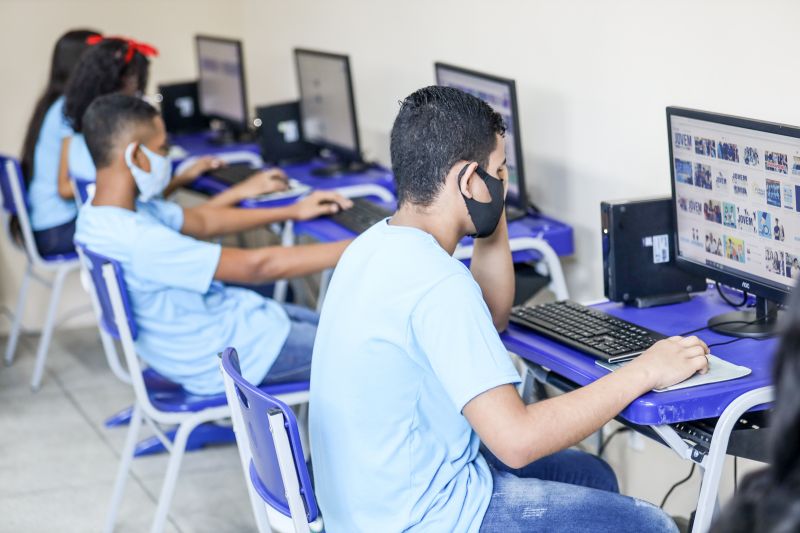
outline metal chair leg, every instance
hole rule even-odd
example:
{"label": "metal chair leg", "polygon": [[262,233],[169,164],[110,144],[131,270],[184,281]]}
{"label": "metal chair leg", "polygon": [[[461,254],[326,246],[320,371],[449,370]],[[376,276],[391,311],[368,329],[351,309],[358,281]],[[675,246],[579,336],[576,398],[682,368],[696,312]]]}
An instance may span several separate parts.
{"label": "metal chair leg", "polygon": [[174,439],[170,458],[158,503],[155,517],[151,529],[151,533],[162,533],[166,522],[171,502],[175,489],[182,460],[186,447],[189,435],[199,422],[190,420],[184,422],[179,426]]}
{"label": "metal chair leg", "polygon": [[32,266],[28,261],[19,291],[9,338],[6,345],[5,360],[5,365],[11,365],[14,359],[19,337],[22,327],[23,316],[27,301],[27,293],[32,275]]}
{"label": "metal chair leg", "polygon": [[138,405],[134,405],[130,423],[119,465],[104,529],[104,533],[112,533],[113,531],[122,497],[132,461],[135,447],[140,433],[142,422],[142,408]]}
{"label": "metal chair leg", "polygon": [[65,279],[70,270],[65,268],[59,268],[56,273],[52,288],[49,307],[43,327],[42,332],[37,351],[35,366],[30,386],[33,391],[37,391],[40,387],[49,347],[55,323],[56,314]]}

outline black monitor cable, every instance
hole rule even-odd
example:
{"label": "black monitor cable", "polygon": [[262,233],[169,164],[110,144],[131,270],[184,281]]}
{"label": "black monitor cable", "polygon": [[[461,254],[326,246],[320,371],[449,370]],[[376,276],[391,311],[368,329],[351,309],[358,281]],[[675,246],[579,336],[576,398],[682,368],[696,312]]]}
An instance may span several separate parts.
{"label": "black monitor cable", "polygon": [[738,303],[731,300],[722,290],[722,286],[719,282],[715,282],[716,289],[719,295],[726,303],[735,308],[742,307],[748,303],[749,295],[747,291],[742,291],[742,301]]}
{"label": "black monitor cable", "polygon": [[664,497],[660,505],[660,508],[663,509],[668,499],[677,487],[689,481],[692,477],[695,471],[696,467],[696,463],[693,462],[690,470],[687,476],[674,484],[668,491]]}
{"label": "black monitor cable", "polygon": [[602,457],[608,445],[613,438],[617,435],[623,432],[632,431],[629,427],[623,426],[616,429],[603,440],[600,445],[598,451],[597,456]]}

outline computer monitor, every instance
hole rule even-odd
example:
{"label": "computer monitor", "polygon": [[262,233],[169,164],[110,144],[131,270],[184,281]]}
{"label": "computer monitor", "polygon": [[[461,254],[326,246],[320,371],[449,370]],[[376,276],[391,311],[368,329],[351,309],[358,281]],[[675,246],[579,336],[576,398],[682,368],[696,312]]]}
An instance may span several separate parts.
{"label": "computer monitor", "polygon": [[507,204],[527,212],[529,204],[525,188],[525,179],[519,127],[519,118],[516,93],[515,81],[438,62],[434,64],[437,85],[457,88],[482,99],[501,115],[506,125],[506,151],[509,185],[507,196]]}
{"label": "computer monitor", "polygon": [[305,141],[333,153],[339,164],[330,167],[320,173],[333,174],[346,171],[351,172],[358,171],[362,161],[356,116],[355,101],[349,59],[347,55],[302,49],[294,49],[300,98],[301,130]]}
{"label": "computer monitor", "polygon": [[198,90],[199,106],[201,113],[209,118],[221,121],[229,134],[238,135],[248,130],[248,117],[242,47],[242,43],[238,40],[198,35],[196,39],[196,50],[198,62]]}
{"label": "computer monitor", "polygon": [[757,296],[755,310],[723,314],[711,319],[708,324],[714,330],[734,336],[761,337],[773,334],[777,320],[777,306],[793,289],[800,274],[800,129],[796,127],[668,106],[667,116],[676,238],[675,261],[680,267]]}

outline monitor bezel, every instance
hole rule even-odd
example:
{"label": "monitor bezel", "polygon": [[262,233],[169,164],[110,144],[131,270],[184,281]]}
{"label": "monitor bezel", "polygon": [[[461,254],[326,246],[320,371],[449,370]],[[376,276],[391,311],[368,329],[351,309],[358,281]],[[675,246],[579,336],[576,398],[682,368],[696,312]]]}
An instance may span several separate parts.
{"label": "monitor bezel", "polygon": [[783,124],[764,121],[674,106],[667,106],[666,111],[673,216],[675,220],[673,254],[677,266],[688,272],[708,278],[737,289],[778,302],[783,302],[792,290],[785,290],[765,283],[755,278],[724,272],[706,265],[700,265],[682,257],[678,253],[680,246],[677,223],[679,212],[675,174],[673,137],[671,120],[673,116],[693,119],[752,130],[759,132],[775,134],[800,139],[800,128]]}
{"label": "monitor bezel", "polygon": [[525,181],[524,160],[524,155],[522,151],[520,117],[518,107],[518,102],[516,90],[516,83],[514,79],[502,77],[438,61],[434,63],[434,72],[437,85],[440,85],[439,72],[440,68],[448,69],[454,72],[475,77],[483,78],[489,81],[508,85],[511,102],[511,108],[515,121],[515,132],[514,147],[517,158],[517,167],[519,194],[517,198],[512,198],[508,203],[524,210],[528,209],[530,201],[527,194],[527,190]]}
{"label": "monitor bezel", "polygon": [[[300,129],[304,141],[319,148],[329,150],[338,156],[349,161],[358,162],[362,161],[362,155],[356,107],[353,81],[349,55],[306,48],[296,47],[293,51],[295,63],[295,70],[298,89],[298,98],[301,122]],[[346,69],[346,77],[350,108],[350,115],[353,137],[355,144],[354,149],[329,142],[306,139],[303,125],[304,121],[302,86],[300,75],[299,59],[301,54],[311,55],[344,61]]]}
{"label": "monitor bezel", "polygon": [[[250,122],[248,110],[247,90],[242,39],[237,39],[213,36],[198,33],[195,37],[195,52],[198,71],[197,75],[198,91],[198,106],[200,113],[210,119],[223,121],[239,131],[246,131]],[[202,109],[203,105],[201,75],[201,62],[199,46],[201,40],[211,41],[226,44],[231,44],[237,47],[241,85],[241,91],[243,118],[243,122],[217,114],[208,114]]]}

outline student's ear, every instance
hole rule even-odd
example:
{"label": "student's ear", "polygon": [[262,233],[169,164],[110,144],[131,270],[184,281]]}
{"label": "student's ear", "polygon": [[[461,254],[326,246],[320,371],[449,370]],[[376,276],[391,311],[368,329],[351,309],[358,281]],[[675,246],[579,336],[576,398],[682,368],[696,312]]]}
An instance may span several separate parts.
{"label": "student's ear", "polygon": [[145,172],[150,172],[150,167],[149,160],[146,156],[141,148],[141,144],[137,143],[134,149],[132,156],[132,160],[134,164]]}
{"label": "student's ear", "polygon": [[456,178],[459,189],[462,194],[468,198],[474,198],[473,190],[474,182],[478,177],[476,171],[478,164],[475,162],[470,163],[460,162],[453,167],[456,173]]}

